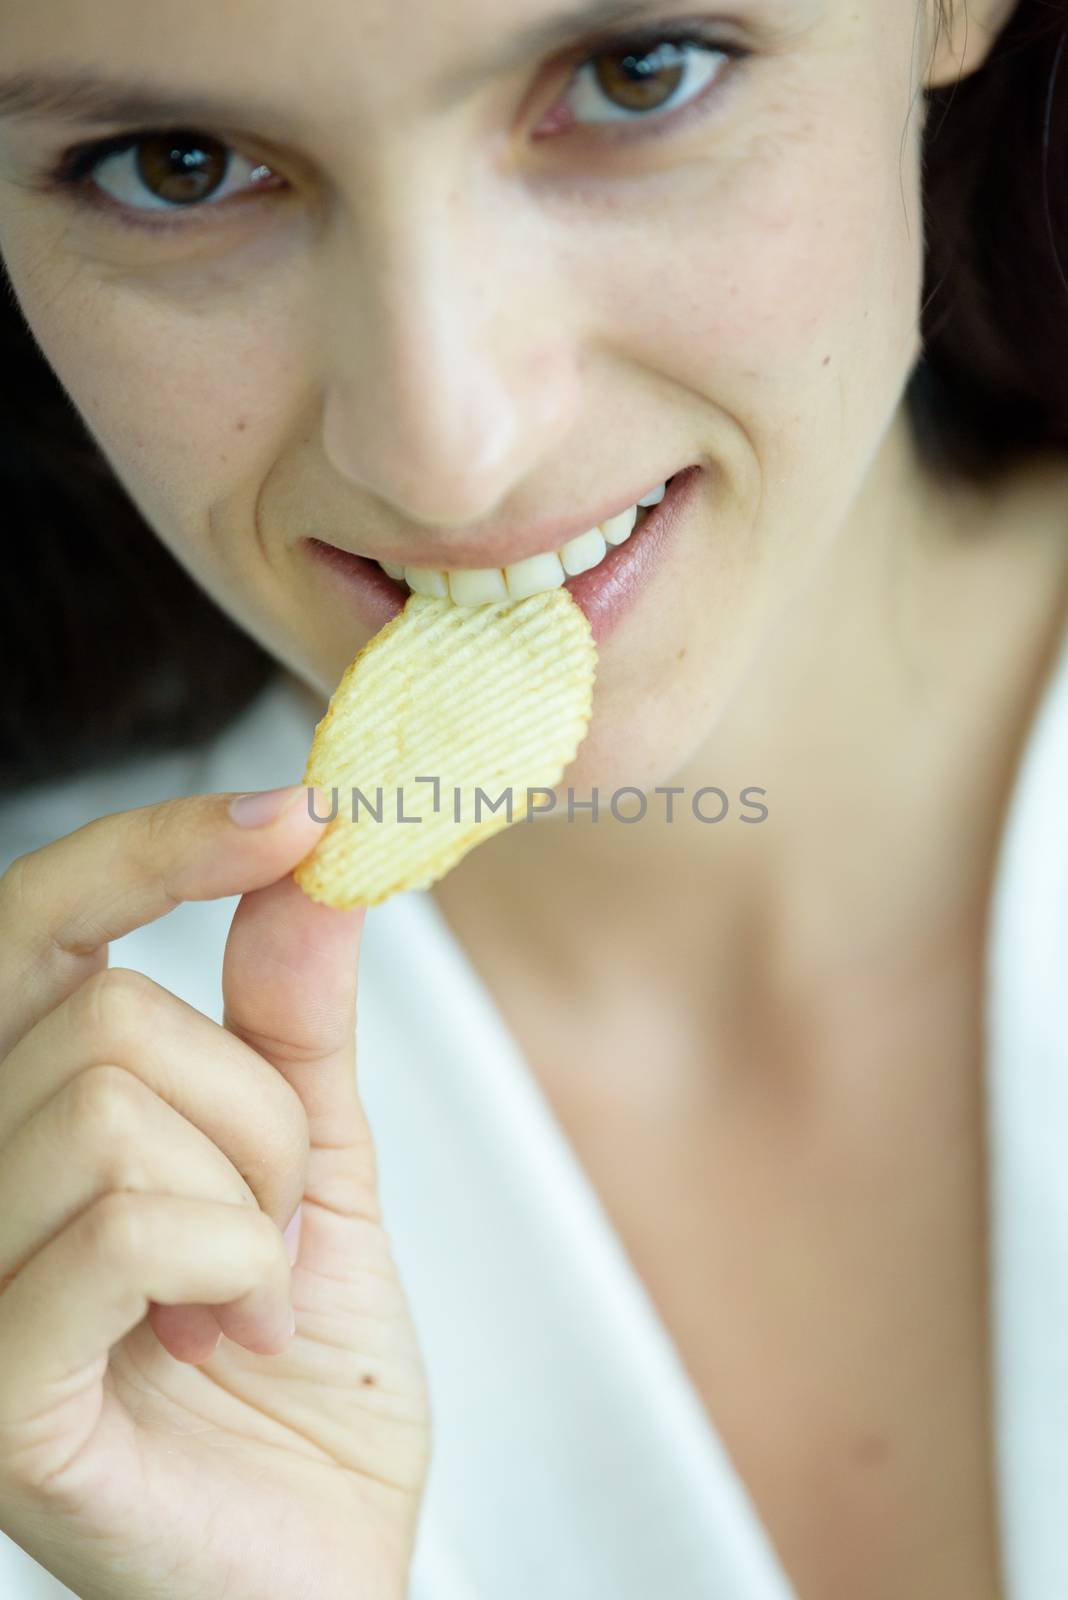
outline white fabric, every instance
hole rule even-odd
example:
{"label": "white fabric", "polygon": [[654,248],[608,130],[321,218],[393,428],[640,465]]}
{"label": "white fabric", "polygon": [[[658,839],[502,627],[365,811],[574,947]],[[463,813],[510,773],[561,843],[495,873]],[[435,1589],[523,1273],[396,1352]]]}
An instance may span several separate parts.
{"label": "white fabric", "polygon": [[[434,1408],[435,1447],[410,1590],[416,1600],[796,1600],[756,1514],[615,1231],[496,1008],[428,895],[408,893],[368,913],[360,972],[358,1046],[362,1092],[379,1150],[384,1214],[427,1361]],[[1068,1096],[1068,650],[1066,643],[1026,746],[1003,839],[992,909],[987,998],[997,1447],[1008,1600],[1058,1600],[1068,1587]],[[306,701],[282,679],[215,745],[198,755],[161,758],[29,792],[0,807],[0,861],[46,842],[94,817],[176,794],[265,788],[299,780],[314,721]],[[112,965],[135,966],[219,1021],[221,957],[236,899],[180,908],[112,945]],[[8,1600],[49,1600],[69,1593],[7,1537],[0,1534],[0,1593]]]}
{"label": "white fabric", "polygon": [[1068,643],[1066,639],[1018,772],[995,883],[988,948],[987,1039],[987,1097],[991,1155],[991,1249],[995,1375],[995,1410],[1002,1537],[1009,1580],[1008,1600],[1057,1600],[1068,1595]]}

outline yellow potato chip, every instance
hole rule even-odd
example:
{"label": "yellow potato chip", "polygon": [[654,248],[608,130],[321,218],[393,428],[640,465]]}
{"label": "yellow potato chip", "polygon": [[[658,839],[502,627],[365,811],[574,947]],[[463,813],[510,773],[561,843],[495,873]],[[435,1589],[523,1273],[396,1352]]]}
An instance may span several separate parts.
{"label": "yellow potato chip", "polygon": [[345,673],[314,736],[303,780],[324,790],[336,810],[312,852],[300,863],[293,876],[312,899],[340,909],[376,905],[398,891],[429,888],[477,845],[528,814],[532,791],[555,789],[589,729],[597,654],[588,620],[565,587],[520,600],[467,607],[417,594],[358,654]]}

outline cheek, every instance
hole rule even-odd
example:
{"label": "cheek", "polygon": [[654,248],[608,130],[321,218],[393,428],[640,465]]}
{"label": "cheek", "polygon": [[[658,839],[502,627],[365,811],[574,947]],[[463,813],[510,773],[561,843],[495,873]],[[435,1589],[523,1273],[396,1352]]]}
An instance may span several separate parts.
{"label": "cheek", "polygon": [[286,346],[272,330],[286,326],[286,319],[271,319],[266,305],[215,316],[188,304],[181,307],[126,283],[91,278],[88,264],[55,283],[43,272],[21,274],[17,250],[9,263],[15,289],[34,334],[107,459],[148,521],[177,554],[196,557],[189,544],[203,544],[212,507],[245,491],[254,494],[266,467],[275,457],[286,421],[280,402],[292,396],[296,349]]}
{"label": "cheek", "polygon": [[855,442],[887,421],[918,352],[918,322],[923,270],[922,216],[915,142],[902,143],[908,100],[873,82],[871,106],[865,115],[862,92],[754,137],[747,147],[711,161],[656,213],[656,224],[613,254],[620,271],[605,275],[601,251],[600,305],[608,282],[620,289],[604,332],[621,356],[669,378],[739,428],[764,466],[811,473],[813,446],[820,439],[836,454],[844,438]]}

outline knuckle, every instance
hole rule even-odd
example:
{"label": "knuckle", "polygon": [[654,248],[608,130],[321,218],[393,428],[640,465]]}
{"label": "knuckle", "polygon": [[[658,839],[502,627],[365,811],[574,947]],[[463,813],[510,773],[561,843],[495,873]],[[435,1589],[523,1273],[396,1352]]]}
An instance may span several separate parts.
{"label": "knuckle", "polygon": [[93,1258],[107,1262],[125,1262],[143,1253],[148,1222],[144,1206],[139,1204],[138,1197],[123,1193],[109,1193],[95,1201],[83,1214],[81,1224],[85,1237],[85,1245]]}
{"label": "knuckle", "polygon": [[276,1161],[277,1167],[287,1164],[303,1168],[309,1157],[311,1144],[309,1121],[307,1111],[297,1092],[289,1084],[285,1084],[286,1094],[283,1099],[278,1115],[275,1135],[278,1147]]}
{"label": "knuckle", "polygon": [[167,858],[173,848],[174,816],[173,802],[166,801],[145,807],[140,816],[140,826],[134,847],[140,864],[145,872],[158,871],[159,863]]}
{"label": "knuckle", "polygon": [[191,830],[195,832],[206,809],[200,796],[183,798],[170,798],[141,808],[138,813],[140,825],[134,846],[143,869],[147,874],[160,874],[173,859],[181,838],[186,837]]}
{"label": "knuckle", "polygon": [[24,908],[32,904],[32,880],[34,873],[33,857],[37,852],[29,852],[12,859],[0,876],[0,916],[6,921],[15,919]]}
{"label": "knuckle", "polygon": [[151,979],[133,969],[108,966],[86,980],[79,991],[79,1000],[84,1009],[84,1020],[90,1035],[99,1043],[116,1042],[135,1036],[153,1024],[158,1016],[159,992]]}
{"label": "knuckle", "polygon": [[308,1113],[296,1090],[277,1073],[272,1071],[264,1080],[265,1093],[258,1113],[255,1162],[250,1163],[246,1173],[254,1189],[273,1172],[292,1170],[306,1171],[311,1145]]}
{"label": "knuckle", "polygon": [[249,1220],[254,1221],[254,1234],[256,1242],[253,1248],[257,1254],[256,1258],[258,1270],[263,1277],[269,1277],[275,1270],[280,1254],[285,1254],[285,1249],[280,1230],[265,1212],[257,1208],[254,1212],[247,1213]]}
{"label": "knuckle", "polygon": [[124,1144],[128,1142],[140,1119],[141,1087],[130,1073],[115,1065],[99,1064],[85,1069],[69,1083],[66,1093],[67,1110],[76,1143],[82,1146],[98,1147],[120,1158]]}
{"label": "knuckle", "polygon": [[267,1159],[257,1163],[257,1170],[249,1175],[253,1191],[262,1192],[271,1175],[284,1172],[299,1174],[302,1185],[306,1177],[309,1158],[310,1140],[299,1137],[299,1131],[293,1135],[287,1130],[282,1130],[273,1142],[273,1148]]}

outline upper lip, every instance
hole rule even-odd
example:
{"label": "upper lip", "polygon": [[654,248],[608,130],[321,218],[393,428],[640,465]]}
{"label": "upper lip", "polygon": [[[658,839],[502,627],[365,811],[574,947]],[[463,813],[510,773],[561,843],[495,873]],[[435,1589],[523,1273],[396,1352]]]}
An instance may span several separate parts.
{"label": "upper lip", "polygon": [[506,567],[533,556],[558,550],[572,539],[629,510],[642,498],[678,474],[677,468],[658,479],[644,481],[628,499],[614,496],[612,500],[579,515],[548,520],[534,528],[528,526],[522,530],[506,525],[482,533],[458,534],[438,543],[418,543],[414,540],[388,550],[356,550],[350,544],[340,545],[333,540],[323,541],[366,559],[409,567],[440,569]]}

